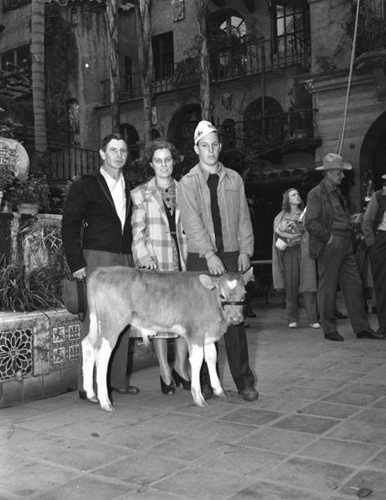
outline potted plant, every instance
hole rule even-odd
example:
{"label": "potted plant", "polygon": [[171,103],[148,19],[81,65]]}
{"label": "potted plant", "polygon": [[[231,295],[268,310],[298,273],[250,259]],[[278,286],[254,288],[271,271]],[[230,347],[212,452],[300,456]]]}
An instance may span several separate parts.
{"label": "potted plant", "polygon": [[34,215],[39,211],[48,209],[49,205],[49,197],[50,189],[48,184],[46,175],[43,173],[30,174],[27,179],[23,181],[16,179],[12,185],[7,191],[7,199],[15,206],[17,206],[19,213],[28,213]]}
{"label": "potted plant", "polygon": [[15,175],[14,171],[11,167],[10,165],[0,165],[0,207],[4,196],[4,191],[13,183],[15,179]]}

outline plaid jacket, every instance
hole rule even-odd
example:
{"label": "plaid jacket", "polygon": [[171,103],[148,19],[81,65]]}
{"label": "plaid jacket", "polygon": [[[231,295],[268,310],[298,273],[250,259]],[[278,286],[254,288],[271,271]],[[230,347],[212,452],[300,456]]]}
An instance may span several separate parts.
{"label": "plaid jacket", "polygon": [[[168,271],[173,270],[172,245],[171,243],[172,239],[165,207],[155,184],[155,178],[152,178],[150,181],[137,187],[131,191],[131,197],[133,205],[132,220],[131,218],[133,237],[132,249],[135,266],[139,267],[152,260],[156,262],[160,271]],[[175,212],[176,227],[178,244],[182,269],[185,270],[185,264],[187,252],[187,240],[180,221],[180,212],[177,205]],[[177,182],[176,190],[178,194],[179,187]]]}

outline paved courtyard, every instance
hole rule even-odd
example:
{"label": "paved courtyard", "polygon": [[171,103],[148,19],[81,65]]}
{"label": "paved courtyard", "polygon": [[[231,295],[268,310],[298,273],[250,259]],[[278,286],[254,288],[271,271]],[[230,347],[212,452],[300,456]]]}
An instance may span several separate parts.
{"label": "paved courtyard", "polygon": [[[223,342],[220,343],[220,367],[223,384],[229,395],[226,400],[213,398],[206,408],[194,407],[189,392],[179,388],[174,395],[165,396],[160,393],[158,368],[154,367],[134,373],[130,381],[142,389],[139,395],[114,395],[115,413],[105,413],[97,406],[79,400],[76,392],[0,410],[0,499],[75,500],[193,500],[322,500],[355,499],[367,493],[372,500],[386,500],[386,341],[356,340],[348,320],[339,321],[339,330],[346,340],[341,343],[325,341],[321,330],[308,329],[304,317],[298,329],[289,330],[279,297],[270,297],[268,305],[260,297],[253,305],[258,318],[249,319],[248,335],[251,365],[258,377],[259,400],[248,404],[238,397],[225,360]],[[376,316],[368,315],[372,326],[377,327]]]}

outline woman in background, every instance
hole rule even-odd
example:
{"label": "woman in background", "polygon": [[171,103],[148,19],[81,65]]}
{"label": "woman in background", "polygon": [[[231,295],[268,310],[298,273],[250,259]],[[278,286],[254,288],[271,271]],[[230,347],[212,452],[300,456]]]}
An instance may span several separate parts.
{"label": "woman in background", "polygon": [[[317,286],[316,263],[309,255],[308,240],[308,235],[304,227],[302,213],[304,205],[297,190],[291,187],[284,193],[282,203],[282,211],[274,218],[273,230],[274,228],[272,259],[273,281],[274,288],[280,290],[284,289],[286,294],[286,305],[289,328],[296,328],[299,324],[299,294],[302,293],[310,328],[321,328],[317,320],[317,303],[316,298]],[[279,238],[283,242],[282,249],[278,249],[278,242]]]}
{"label": "woman in background", "polygon": [[[155,175],[150,181],[139,186],[131,191],[133,206],[132,220],[133,240],[132,248],[134,261],[136,267],[160,271],[184,271],[187,251],[186,237],[180,222],[180,214],[176,201],[176,195],[178,191],[178,184],[172,176],[175,161],[178,157],[176,148],[170,143],[161,139],[156,139],[148,144],[145,150],[145,159],[153,170]],[[160,367],[160,378],[161,390],[163,394],[171,394],[175,392],[175,388],[182,384],[184,389],[190,390],[190,379],[186,365],[188,348],[185,339],[179,337],[175,342],[175,367],[171,370],[168,360],[168,339],[153,339],[153,343]]]}

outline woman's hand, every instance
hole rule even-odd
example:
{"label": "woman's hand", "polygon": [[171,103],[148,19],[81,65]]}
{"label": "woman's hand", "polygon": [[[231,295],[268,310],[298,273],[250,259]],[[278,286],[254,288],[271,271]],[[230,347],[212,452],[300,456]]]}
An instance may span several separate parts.
{"label": "woman's hand", "polygon": [[158,266],[156,262],[152,260],[150,261],[148,261],[140,266],[141,269],[156,270],[158,270]]}

